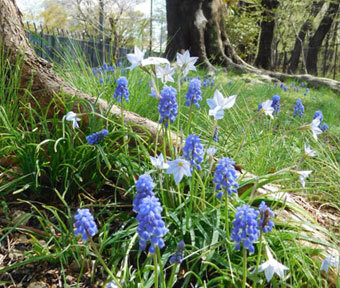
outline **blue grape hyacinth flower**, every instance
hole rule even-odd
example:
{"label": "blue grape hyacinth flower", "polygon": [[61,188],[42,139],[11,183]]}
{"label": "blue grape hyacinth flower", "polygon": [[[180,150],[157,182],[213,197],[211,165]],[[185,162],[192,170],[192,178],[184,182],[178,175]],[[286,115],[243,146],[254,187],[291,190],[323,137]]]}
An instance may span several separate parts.
{"label": "blue grape hyacinth flower", "polygon": [[94,218],[88,209],[84,208],[86,209],[77,209],[77,214],[74,215],[74,219],[76,220],[75,225],[76,229],[75,231],[75,235],[80,235],[82,236],[82,240],[85,241],[88,239],[88,236],[94,236],[98,231]]}
{"label": "blue grape hyacinth flower", "polygon": [[199,136],[192,134],[191,134],[187,137],[183,151],[183,157],[189,161],[192,167],[196,167],[199,171],[201,168],[200,164],[203,160],[204,151],[203,150],[203,146],[201,143]]}
{"label": "blue grape hyacinth flower", "polygon": [[299,99],[297,101],[296,99],[296,104],[294,108],[294,113],[293,117],[296,117],[298,114],[300,118],[303,116],[304,110],[305,112],[304,105],[302,104],[302,100],[300,99]]}
{"label": "blue grape hyacinth flower", "polygon": [[280,110],[280,96],[278,95],[274,95],[272,98],[272,102],[271,107],[275,108],[274,109],[274,113],[278,114]]}
{"label": "blue grape hyacinth flower", "polygon": [[170,257],[170,262],[171,264],[175,262],[178,262],[176,263],[181,264],[183,260],[184,256],[184,253],[185,245],[184,241],[180,241],[177,246],[177,248],[175,254]]}
{"label": "blue grape hyacinth flower", "polygon": [[260,232],[258,228],[257,217],[258,219],[259,212],[244,203],[243,205],[238,207],[235,215],[236,219],[233,222],[233,229],[231,233],[231,237],[236,243],[235,250],[239,250],[242,243],[244,248],[249,250],[252,254],[255,250],[254,245],[253,246],[254,241],[258,240]]}
{"label": "blue grape hyacinth flower", "polygon": [[[227,191],[230,196],[232,192],[237,193],[238,184],[236,180],[237,179],[236,170],[234,166],[235,163],[231,158],[225,157],[219,160],[216,170],[214,174],[213,182],[216,184],[216,190],[221,190],[223,189]],[[223,193],[222,191],[218,193],[216,197],[222,197]]]}
{"label": "blue grape hyacinth flower", "polygon": [[104,129],[102,130],[94,133],[86,137],[87,140],[90,145],[95,145],[99,143],[104,137],[108,135],[108,130]]}
{"label": "blue grape hyacinth flower", "polygon": [[155,253],[157,246],[161,249],[165,246],[163,238],[168,231],[163,220],[161,216],[162,208],[158,198],[154,196],[146,196],[148,197],[142,198],[137,209],[138,214],[136,218],[139,223],[137,228],[137,232],[140,238],[139,243],[139,250],[145,250],[148,241],[152,242],[151,243],[149,250],[150,253]]}
{"label": "blue grape hyacinth flower", "polygon": [[160,115],[160,118],[159,123],[164,123],[165,127],[168,127],[169,121],[172,123],[174,122],[177,116],[178,111],[178,107],[176,97],[177,92],[176,89],[170,86],[164,86],[161,92],[161,95],[158,106],[158,111]]}
{"label": "blue grape hyacinth flower", "polygon": [[201,88],[201,82],[199,79],[195,78],[189,82],[189,87],[185,97],[186,100],[185,103],[186,106],[190,106],[194,104],[198,109],[200,106],[198,102],[202,101],[201,93],[202,95]]}
{"label": "blue grape hyacinth flower", "polygon": [[273,231],[272,230],[272,227],[274,227],[274,223],[270,218],[274,217],[274,212],[266,205],[264,201],[262,201],[259,207],[260,217],[258,224],[260,231],[263,231],[264,233]]}
{"label": "blue grape hyacinth flower", "polygon": [[153,180],[150,175],[146,174],[144,174],[140,176],[136,182],[136,189],[137,193],[134,198],[133,203],[133,212],[137,212],[142,199],[149,196],[151,197],[154,196],[153,189],[155,185],[154,184]]}
{"label": "blue grape hyacinth flower", "polygon": [[118,78],[117,82],[117,86],[114,93],[114,98],[119,102],[123,101],[122,100],[122,98],[123,96],[127,103],[128,101],[129,103],[129,96],[130,94],[127,88],[128,82],[127,78],[123,76],[119,78]]}

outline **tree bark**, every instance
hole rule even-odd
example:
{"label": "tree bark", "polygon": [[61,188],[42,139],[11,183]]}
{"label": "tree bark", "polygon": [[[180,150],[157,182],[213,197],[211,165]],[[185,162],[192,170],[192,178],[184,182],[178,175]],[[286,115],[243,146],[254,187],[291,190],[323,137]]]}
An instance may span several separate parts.
{"label": "tree bark", "polygon": [[273,0],[262,0],[261,4],[262,4],[264,10],[262,14],[261,30],[258,53],[255,62],[255,66],[260,67],[264,69],[271,69],[272,63],[272,43],[274,35],[275,21],[275,10],[279,5],[279,1]]}
{"label": "tree bark", "polygon": [[312,37],[309,42],[308,48],[308,52],[306,62],[306,66],[308,73],[312,74],[317,75],[317,64],[318,54],[323,41],[326,35],[329,31],[339,8],[339,4],[337,3],[330,2],[328,8],[317,29]]}
{"label": "tree bark", "polygon": [[299,63],[300,56],[302,51],[302,48],[306,34],[310,30],[312,21],[317,15],[321,9],[324,3],[324,1],[316,2],[313,1],[311,11],[311,18],[307,19],[302,26],[296,38],[295,42],[294,47],[291,53],[290,64],[289,69],[289,73],[294,74],[296,73]]}

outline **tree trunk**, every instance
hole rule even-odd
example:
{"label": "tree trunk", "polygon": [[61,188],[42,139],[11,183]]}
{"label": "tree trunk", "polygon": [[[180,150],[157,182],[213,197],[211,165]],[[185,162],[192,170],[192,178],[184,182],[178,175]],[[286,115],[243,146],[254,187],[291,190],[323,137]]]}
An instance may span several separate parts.
{"label": "tree trunk", "polygon": [[319,26],[312,37],[309,42],[308,48],[308,52],[306,62],[306,66],[308,73],[316,75],[317,73],[317,64],[318,54],[323,41],[326,35],[330,29],[334,19],[338,10],[339,4],[334,3],[330,2],[327,10],[324,16],[321,21]]}
{"label": "tree trunk", "polygon": [[299,63],[300,56],[302,51],[304,40],[307,32],[310,30],[312,21],[320,11],[324,3],[324,1],[319,1],[321,2],[314,2],[312,3],[311,14],[311,18],[307,19],[302,26],[296,38],[294,47],[291,53],[290,64],[289,69],[289,73],[294,74],[296,73]]}
{"label": "tree trunk", "polygon": [[279,1],[273,0],[262,0],[261,4],[262,4],[264,10],[262,14],[261,29],[260,39],[258,53],[255,62],[255,66],[260,67],[264,69],[271,69],[272,63],[272,43],[274,35],[275,21],[275,13],[274,9],[276,9],[279,5]]}

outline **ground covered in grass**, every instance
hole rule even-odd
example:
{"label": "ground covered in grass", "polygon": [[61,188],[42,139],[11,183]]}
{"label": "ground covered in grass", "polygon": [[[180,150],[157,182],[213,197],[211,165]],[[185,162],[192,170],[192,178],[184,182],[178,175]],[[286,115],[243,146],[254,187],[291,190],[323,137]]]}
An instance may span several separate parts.
{"label": "ground covered in grass", "polygon": [[[88,103],[78,103],[87,107],[87,113],[62,115],[58,112],[50,119],[37,102],[32,109],[33,98],[29,90],[19,90],[20,70],[7,67],[1,56],[3,68],[0,75],[0,170],[1,215],[0,220],[0,283],[7,287],[114,287],[112,280],[120,287],[276,287],[340,287],[338,266],[340,201],[339,190],[339,97],[328,89],[311,89],[304,83],[263,83],[248,75],[239,75],[222,71],[211,77],[206,76],[204,70],[192,71],[186,76],[178,66],[169,89],[156,77],[151,78],[153,66],[137,67],[131,71],[122,66],[88,67],[79,60],[68,59],[55,70],[77,88],[120,107],[119,96],[123,99],[123,108],[155,121],[164,120],[159,125],[159,133],[155,138],[144,128],[122,121]],[[57,95],[52,105],[62,102],[67,112],[75,100],[65,95]],[[325,131],[317,130],[318,138],[312,136],[313,117],[319,119],[321,110],[324,118],[317,124]],[[294,117],[294,108],[298,99],[302,99],[304,114]],[[273,276],[269,278],[267,261],[278,261]],[[266,110],[266,100],[275,95],[279,95],[279,104],[267,102],[272,109]],[[159,114],[160,106],[166,99],[166,111]],[[290,198],[298,199],[298,205],[290,202]],[[77,213],[88,215],[74,219]],[[161,151],[164,159],[159,158]]]}

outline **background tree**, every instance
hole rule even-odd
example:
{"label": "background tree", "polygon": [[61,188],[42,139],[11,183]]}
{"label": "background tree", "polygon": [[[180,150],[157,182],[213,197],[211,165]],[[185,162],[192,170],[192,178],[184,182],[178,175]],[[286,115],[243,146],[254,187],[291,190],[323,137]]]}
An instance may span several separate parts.
{"label": "background tree", "polygon": [[323,5],[324,5],[324,1],[313,1],[309,6],[308,4],[310,10],[310,14],[311,15],[307,16],[307,20],[304,22],[296,36],[294,47],[292,51],[290,60],[289,73],[293,73],[292,74],[296,73],[298,67],[299,61],[303,46],[306,34],[310,31],[314,19],[320,11]]}
{"label": "background tree", "polygon": [[263,11],[262,15],[261,28],[261,32],[257,57],[255,61],[255,66],[260,67],[266,69],[271,69],[272,49],[272,44],[274,35],[275,21],[275,10],[279,5],[279,1],[275,0],[262,0],[261,2]]}
{"label": "background tree", "polygon": [[329,31],[338,11],[339,7],[339,3],[330,2],[328,8],[325,13],[318,27],[313,36],[309,39],[308,52],[306,62],[306,66],[308,73],[313,74],[317,74],[317,64],[318,54],[323,41],[326,35]]}

